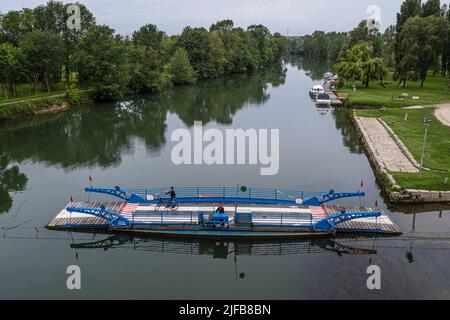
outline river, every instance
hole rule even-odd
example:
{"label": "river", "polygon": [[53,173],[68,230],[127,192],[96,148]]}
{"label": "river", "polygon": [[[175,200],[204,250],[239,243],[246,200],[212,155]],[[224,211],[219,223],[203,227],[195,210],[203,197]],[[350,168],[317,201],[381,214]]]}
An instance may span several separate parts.
{"label": "river", "polygon": [[[324,67],[320,64],[288,63],[282,68],[273,68],[256,74],[231,76],[119,102],[90,105],[73,108],[66,112],[3,124],[0,129],[0,298],[59,298],[63,299],[120,298],[179,299],[349,299],[450,298],[450,211],[448,207],[424,206],[392,207],[384,201],[371,168],[344,109],[316,109],[307,92],[323,70],[302,70],[307,67]],[[89,185],[88,176],[93,178],[93,185],[137,188],[170,186],[232,186],[273,187],[314,191],[342,190],[355,191],[359,189],[360,181],[364,181],[365,204],[372,207],[375,202],[400,226],[403,236],[393,238],[346,238],[260,243],[176,240],[50,231],[43,228],[70,199],[86,200],[82,187]],[[194,121],[202,121],[206,128],[279,129],[279,170],[276,175],[262,176],[258,165],[175,165],[171,160],[173,130],[183,128],[193,131]],[[68,290],[66,286],[68,265],[79,265],[82,273],[82,290]],[[366,286],[368,265],[378,265],[381,271],[381,290],[369,290]],[[349,199],[346,204],[358,204]]]}

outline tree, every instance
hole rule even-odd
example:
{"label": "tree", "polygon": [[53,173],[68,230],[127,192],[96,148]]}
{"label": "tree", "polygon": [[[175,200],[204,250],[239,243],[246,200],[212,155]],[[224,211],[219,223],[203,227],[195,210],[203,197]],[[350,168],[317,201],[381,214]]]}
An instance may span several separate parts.
{"label": "tree", "polygon": [[162,41],[164,37],[165,33],[159,30],[156,25],[151,24],[147,24],[139,29],[139,30],[134,32],[132,36],[133,43],[147,47],[153,48],[154,50],[159,51],[161,47]]}
{"label": "tree", "polygon": [[449,26],[447,38],[445,45],[444,51],[442,55],[441,66],[442,66],[441,70],[441,74],[445,77],[447,70],[448,70],[450,74],[450,9],[447,9],[446,14],[446,18]]}
{"label": "tree", "polygon": [[271,50],[272,51],[274,60],[278,61],[279,60],[283,57],[285,57],[288,53],[288,42],[287,38],[283,36],[279,33],[277,32],[270,38]]}
{"label": "tree", "polygon": [[[77,43],[79,42],[80,38],[86,34],[91,26],[95,25],[95,19],[92,13],[87,9],[85,5],[78,3],[76,4],[80,10],[80,28],[70,28],[64,27],[62,30],[62,38],[64,42],[65,46],[65,57],[64,61],[65,75],[66,81],[69,82],[72,71],[73,63],[73,55],[76,50]],[[68,12],[69,4],[65,4],[63,11],[64,14],[63,19],[65,23],[70,17],[72,13]]]}
{"label": "tree", "polygon": [[400,63],[403,59],[403,53],[401,49],[401,37],[402,28],[404,24],[408,19],[412,17],[419,16],[422,11],[421,4],[421,0],[406,0],[402,3],[399,14],[397,12],[396,33],[395,55],[396,69],[396,75],[401,83],[402,80],[406,85],[407,69],[405,69],[405,65],[401,65]]}
{"label": "tree", "polygon": [[13,93],[14,97],[16,94],[16,82],[23,72],[23,63],[22,50],[8,43],[0,44],[0,80],[2,84],[4,92],[5,98],[8,99],[8,86],[10,82],[12,83]]}
{"label": "tree", "polygon": [[423,17],[436,16],[440,16],[441,14],[441,9],[440,0],[429,0],[422,4],[422,9],[421,16]]}
{"label": "tree", "polygon": [[[417,73],[417,77],[421,80],[421,86],[422,88],[428,71],[437,64],[439,57],[443,50],[447,40],[449,26],[447,20],[443,17],[428,16],[424,18],[417,16],[407,20],[403,26],[400,36],[401,42],[402,59],[400,61],[400,68],[405,72]],[[406,75],[404,80],[406,83]]]}
{"label": "tree", "polygon": [[66,27],[66,20],[64,20],[65,13],[64,12],[64,5],[62,2],[50,0],[47,4],[37,6],[33,11],[33,29],[45,32],[50,32],[57,35],[61,35],[63,31]]}
{"label": "tree", "polygon": [[210,27],[210,33],[216,48],[216,56],[223,62],[218,65],[223,69],[223,73],[229,74],[231,73],[244,72],[256,68],[259,57],[258,50],[255,42],[249,32],[245,32],[242,28],[234,28],[234,24],[232,20],[222,20],[224,21],[219,21]]}
{"label": "tree", "polygon": [[231,20],[228,19],[226,20],[219,21],[214,24],[212,24],[209,30],[211,32],[217,32],[221,34],[222,35],[226,34],[230,32],[234,29],[234,22]]}
{"label": "tree", "polygon": [[394,68],[395,66],[395,57],[396,35],[396,30],[394,25],[392,25],[387,28],[382,36],[382,57],[385,63],[388,68]]}
{"label": "tree", "polygon": [[162,65],[156,51],[151,48],[148,48],[142,45],[133,44],[127,47],[127,63],[128,61],[127,71],[129,74],[129,81],[128,85],[135,93],[154,92],[161,90],[166,85],[164,77]]}
{"label": "tree", "polygon": [[362,41],[351,48],[347,51],[345,58],[335,65],[335,68],[339,75],[344,80],[352,80],[361,81],[365,87],[368,87],[370,80],[383,80],[387,73],[387,69],[382,59],[374,56],[373,47],[369,42]]}
{"label": "tree", "polygon": [[56,35],[50,32],[34,31],[27,34],[20,43],[20,47],[22,48],[27,65],[27,69],[32,73],[36,85],[39,77],[45,82],[45,84],[48,92],[50,92],[50,81],[54,80],[51,76],[59,67],[63,60],[64,54],[63,44],[60,38]]}
{"label": "tree", "polygon": [[96,83],[106,85],[116,83],[122,86],[127,82],[125,71],[125,48],[121,43],[121,39],[114,36],[114,30],[104,25],[100,26],[94,25],[88,28],[88,32],[82,37],[78,43],[76,51],[74,55],[74,63],[79,74],[79,81],[87,83]]}
{"label": "tree", "polygon": [[368,42],[372,44],[375,56],[380,57],[382,53],[382,38],[380,34],[379,29],[375,27],[370,29],[367,20],[363,20],[348,34],[348,40],[342,48],[341,56],[345,55],[348,49],[359,43],[363,41]]}
{"label": "tree", "polygon": [[207,78],[216,77],[218,74],[218,70],[216,70],[216,61],[214,61],[213,46],[212,40],[206,29],[202,28],[197,28],[185,27],[177,42],[177,47],[183,47],[188,54],[192,66],[200,78]]}
{"label": "tree", "polygon": [[190,63],[188,55],[184,48],[178,48],[173,55],[170,60],[169,65],[169,71],[172,82],[177,85],[184,84],[191,84],[195,82],[197,78],[196,74]]}
{"label": "tree", "polygon": [[252,25],[247,28],[247,30],[253,38],[256,44],[259,54],[258,65],[265,65],[273,60],[273,54],[272,49],[269,42],[269,39],[271,35],[270,30],[265,26],[260,24],[258,25]]}
{"label": "tree", "polygon": [[33,30],[33,14],[32,10],[28,9],[24,9],[20,11],[11,11],[3,15],[0,14],[0,42],[7,42],[12,44],[18,46],[20,41],[25,35]]}

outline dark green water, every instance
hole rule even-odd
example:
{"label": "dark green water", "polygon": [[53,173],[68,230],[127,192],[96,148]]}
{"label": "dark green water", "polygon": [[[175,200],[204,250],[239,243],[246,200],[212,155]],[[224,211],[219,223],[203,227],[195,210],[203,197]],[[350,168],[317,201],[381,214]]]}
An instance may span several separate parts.
{"label": "dark green water", "polygon": [[[315,83],[300,67],[311,69],[308,74],[315,78],[322,73],[321,64],[306,64],[286,65],[287,70],[275,69],[260,74],[235,76],[201,83],[194,87],[182,87],[156,95],[114,103],[75,108],[67,112],[0,126],[0,298],[90,298],[275,299],[309,299],[358,298],[381,299],[404,298],[450,298],[450,209],[426,206],[388,208],[381,195],[370,166],[344,110],[317,110],[309,99],[308,90]],[[243,184],[248,186],[289,188],[312,191],[341,190],[357,190],[362,179],[365,183],[366,205],[373,206],[375,200],[398,223],[405,235],[399,238],[306,240],[283,243],[259,243],[191,241],[122,237],[49,231],[43,228],[67,202],[71,196],[77,200],[86,200],[82,188],[87,185],[89,176],[93,177],[95,185],[137,188],[168,186],[215,186]],[[169,139],[172,131],[179,128],[191,128],[195,120],[202,120],[207,128],[280,129],[280,169],[276,176],[260,176],[258,165],[175,166],[169,157],[174,143]],[[66,288],[66,267],[74,264],[80,266],[82,273],[82,290],[72,292]],[[372,264],[381,266],[381,290],[368,290],[366,268]],[[350,206],[358,201],[346,201]]]}

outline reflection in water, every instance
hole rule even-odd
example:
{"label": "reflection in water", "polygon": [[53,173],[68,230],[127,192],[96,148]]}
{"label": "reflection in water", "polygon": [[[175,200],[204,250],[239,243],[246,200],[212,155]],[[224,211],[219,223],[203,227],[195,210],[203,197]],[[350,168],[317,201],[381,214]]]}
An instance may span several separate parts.
{"label": "reflection in water", "polygon": [[10,192],[14,192],[21,191],[25,188],[27,182],[27,178],[25,174],[21,173],[17,165],[10,165],[10,160],[7,156],[0,153],[0,213],[6,212],[10,210],[12,206],[12,197],[10,196]]}
{"label": "reflection in water", "polygon": [[234,114],[246,104],[259,105],[269,100],[268,85],[278,86],[284,83],[287,71],[281,63],[258,73],[225,77],[209,81],[203,81],[194,86],[181,87],[156,95],[136,97],[130,100],[109,104],[98,104],[83,108],[74,109],[64,113],[28,119],[23,122],[12,122],[4,124],[0,129],[1,148],[0,153],[0,212],[5,212],[11,209],[12,200],[8,192],[23,190],[28,178],[19,171],[19,167],[10,165],[28,160],[45,163],[52,166],[60,166],[66,169],[97,166],[104,168],[120,165],[123,155],[133,153],[134,139],[141,139],[150,155],[159,157],[161,149],[166,143],[167,113],[175,113],[188,126],[192,126],[194,121],[201,120],[205,124],[212,121],[226,125],[231,124]]}
{"label": "reflection in water", "polygon": [[200,82],[195,86],[188,86],[179,88],[165,93],[162,97],[163,102],[170,104],[169,110],[174,113],[189,127],[193,126],[194,121],[201,121],[205,124],[214,121],[223,125],[231,125],[234,114],[246,104],[261,105],[269,100],[268,85],[270,84],[274,87],[278,86],[284,83],[286,76],[286,69],[281,65],[275,65],[257,74],[239,75],[221,78],[211,81],[204,81]]}
{"label": "reflection in water", "polygon": [[28,121],[26,125],[19,123],[9,123],[0,129],[0,140],[11,161],[20,162],[26,160],[40,161],[65,168],[89,167],[97,165],[104,168],[120,164],[122,155],[133,151],[133,138],[142,138],[150,154],[158,155],[161,148],[165,143],[166,118],[168,112],[176,113],[186,125],[192,126],[195,120],[201,120],[204,124],[213,121],[223,124],[231,124],[233,115],[246,104],[260,105],[270,98],[267,88],[268,84],[275,86],[285,83],[286,71],[280,64],[257,74],[226,77],[210,81],[201,82],[195,86],[188,86],[170,90],[158,95],[137,98],[127,101],[111,104],[102,104],[72,111],[49,118],[36,118]]}
{"label": "reflection in water", "polygon": [[337,129],[339,129],[342,135],[343,144],[348,148],[351,153],[358,154],[363,154],[364,150],[361,144],[360,145],[358,134],[350,120],[349,114],[350,110],[339,108],[332,108],[332,115],[335,120],[335,125]]}
{"label": "reflection in water", "polygon": [[327,60],[319,59],[296,58],[289,62],[294,66],[295,66],[300,70],[304,70],[306,74],[313,80],[323,82],[324,74],[332,71],[332,66]]}
{"label": "reflection in water", "polygon": [[78,249],[101,249],[105,250],[118,248],[125,249],[167,253],[172,253],[194,255],[207,255],[213,258],[226,259],[231,255],[254,256],[286,255],[334,252],[340,256],[345,254],[356,255],[376,254],[377,250],[353,247],[339,243],[329,238],[323,238],[307,239],[284,241],[218,241],[205,240],[185,239],[178,240],[165,238],[142,236],[136,236],[125,234],[117,234],[98,241],[83,243],[71,244],[71,248]]}
{"label": "reflection in water", "polygon": [[152,252],[174,254],[199,255],[209,256],[214,259],[225,259],[232,258],[235,266],[235,277],[241,279],[245,278],[246,274],[242,272],[238,272],[237,260],[239,256],[273,256],[288,255],[309,254],[331,252],[335,252],[338,256],[347,255],[370,255],[377,254],[377,251],[373,249],[359,248],[346,245],[339,243],[328,238],[322,238],[282,241],[220,241],[185,239],[178,240],[165,238],[142,236],[136,236],[125,234],[117,234],[98,241],[78,243],[73,243],[69,246],[75,250],[78,259],[78,249],[101,249],[105,251],[112,249],[125,249]]}

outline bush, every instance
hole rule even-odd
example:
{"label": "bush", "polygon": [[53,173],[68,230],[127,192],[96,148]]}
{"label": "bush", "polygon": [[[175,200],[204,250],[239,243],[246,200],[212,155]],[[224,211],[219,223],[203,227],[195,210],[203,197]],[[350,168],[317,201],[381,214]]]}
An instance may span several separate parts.
{"label": "bush", "polygon": [[66,91],[66,101],[71,104],[77,104],[81,102],[82,100],[82,95],[79,89],[75,87],[72,87]]}

